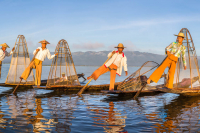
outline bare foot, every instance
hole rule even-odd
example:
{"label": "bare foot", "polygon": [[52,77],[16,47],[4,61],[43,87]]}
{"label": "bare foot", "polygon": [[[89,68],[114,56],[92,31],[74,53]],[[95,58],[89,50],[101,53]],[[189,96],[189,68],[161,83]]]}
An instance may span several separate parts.
{"label": "bare foot", "polygon": [[37,85],[37,87],[40,87],[40,85]]}
{"label": "bare foot", "polygon": [[20,77],[21,80],[24,78]]}
{"label": "bare foot", "polygon": [[150,84],[151,80],[152,79],[148,79],[147,82],[147,84]]}
{"label": "bare foot", "polygon": [[93,76],[89,76],[88,78],[87,76],[87,80],[91,79],[92,77]]}

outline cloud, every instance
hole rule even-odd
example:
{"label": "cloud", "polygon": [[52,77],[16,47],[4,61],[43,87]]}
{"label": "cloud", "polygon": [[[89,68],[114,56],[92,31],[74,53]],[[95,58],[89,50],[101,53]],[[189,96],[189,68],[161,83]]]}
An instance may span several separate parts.
{"label": "cloud", "polygon": [[171,24],[187,22],[198,22],[200,21],[199,17],[195,16],[192,17],[187,18],[185,17],[179,17],[173,18],[175,17],[169,18],[157,18],[144,20],[132,21],[124,22],[116,24],[110,24],[104,25],[104,26],[97,29],[93,29],[89,31],[102,31],[113,30],[126,29],[135,27],[150,26],[162,24]]}
{"label": "cloud", "polygon": [[94,42],[96,43],[88,42],[87,43],[75,44],[73,44],[73,48],[80,49],[93,50],[100,48],[102,48],[106,46],[102,43]]}
{"label": "cloud", "polygon": [[[128,51],[140,51],[140,49],[136,47],[132,41],[128,40],[129,41],[122,42],[124,46],[125,47],[127,47],[123,50]],[[114,50],[114,48],[119,44],[111,44],[113,45],[109,45],[108,48],[110,50]]]}

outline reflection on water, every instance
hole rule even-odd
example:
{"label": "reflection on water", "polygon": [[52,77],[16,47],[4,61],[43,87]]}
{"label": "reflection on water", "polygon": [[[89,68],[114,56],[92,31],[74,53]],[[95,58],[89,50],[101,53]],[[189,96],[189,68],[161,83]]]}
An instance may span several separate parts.
{"label": "reflection on water", "polygon": [[[83,94],[83,97],[79,97],[66,91],[62,92],[39,89],[26,89],[18,91],[16,95],[12,95],[13,88],[9,87],[0,87],[0,132],[66,132],[82,132],[103,133],[103,132],[112,133],[153,132],[200,132],[199,118],[200,114],[200,97],[186,97],[176,94],[162,93],[155,95],[142,95],[141,94],[137,101],[132,99],[134,95],[129,94],[125,95],[117,95],[96,93],[92,94]],[[109,80],[103,77],[101,78],[102,83],[109,83]],[[84,67],[85,70],[90,68]]]}

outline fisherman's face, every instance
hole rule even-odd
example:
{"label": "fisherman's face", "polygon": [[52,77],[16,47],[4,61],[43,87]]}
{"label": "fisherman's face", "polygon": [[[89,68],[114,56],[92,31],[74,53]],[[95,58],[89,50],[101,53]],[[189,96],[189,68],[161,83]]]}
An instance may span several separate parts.
{"label": "fisherman's face", "polygon": [[178,42],[182,44],[182,43],[184,39],[183,37],[178,36],[177,38]]}
{"label": "fisherman's face", "polygon": [[124,48],[118,48],[118,52],[121,53],[122,53],[123,49]]}
{"label": "fisherman's face", "polygon": [[46,45],[46,43],[42,43],[42,47],[45,48],[46,48],[47,43]]}
{"label": "fisherman's face", "polygon": [[65,77],[65,74],[62,74],[62,77]]}
{"label": "fisherman's face", "polygon": [[6,47],[2,47],[2,49],[4,52],[7,48]]}

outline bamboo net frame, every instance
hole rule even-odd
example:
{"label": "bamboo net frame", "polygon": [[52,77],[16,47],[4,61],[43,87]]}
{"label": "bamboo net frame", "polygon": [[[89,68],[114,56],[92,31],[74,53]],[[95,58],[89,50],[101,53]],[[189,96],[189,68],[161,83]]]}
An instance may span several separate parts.
{"label": "bamboo net frame", "polygon": [[55,53],[58,53],[58,56],[55,57],[52,61],[52,62],[48,78],[47,82],[47,86],[50,87],[58,87],[69,86],[80,85],[76,71],[72,57],[71,52],[69,48],[69,46],[66,40],[63,39],[59,41],[55,50]]}
{"label": "bamboo net frame", "polygon": [[[15,43],[15,50],[13,52],[11,61],[9,70],[5,84],[16,85],[20,82],[20,80],[19,78],[23,72],[30,63],[30,58],[29,54],[26,40],[24,36],[22,35],[18,35],[18,36]],[[26,81],[22,81],[21,83],[25,85],[34,85],[34,75],[32,71],[29,77]]]}
{"label": "bamboo net frame", "polygon": [[[187,28],[183,28],[179,31],[183,33],[184,33],[185,37],[183,43],[183,44],[186,48],[186,55],[187,69],[185,70],[184,71],[182,58],[180,58],[178,59],[176,71],[174,81],[174,88],[192,88],[190,89],[196,88],[200,88],[200,77],[198,61],[196,53],[196,51],[192,37],[188,29]],[[190,83],[187,83],[190,85],[184,85],[186,86],[181,85],[184,84],[181,82],[189,82],[190,79]]]}

